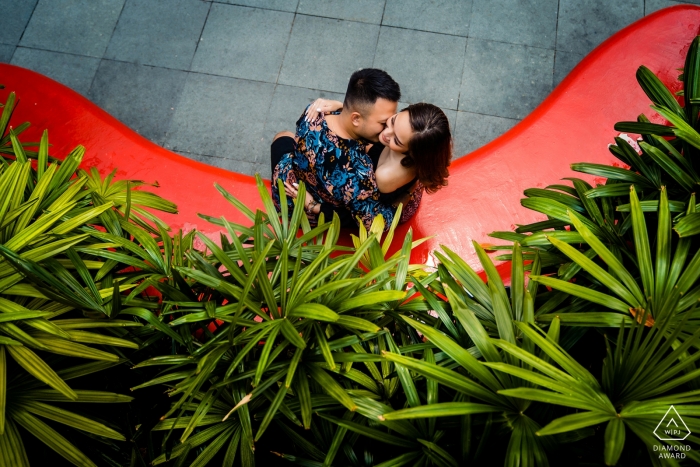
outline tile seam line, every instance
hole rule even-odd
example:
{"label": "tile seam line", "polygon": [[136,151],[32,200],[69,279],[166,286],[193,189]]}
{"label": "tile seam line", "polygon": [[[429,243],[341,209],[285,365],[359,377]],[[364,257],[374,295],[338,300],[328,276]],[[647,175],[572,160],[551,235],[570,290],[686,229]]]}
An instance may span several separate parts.
{"label": "tile seam line", "polygon": [[[192,73],[191,70],[197,50],[202,38],[203,32],[205,28],[212,8],[213,2],[210,2],[208,8],[200,33],[196,42],[195,48],[187,70],[180,70],[163,67],[159,67],[151,66],[152,68],[160,68],[178,71],[184,71],[185,75],[184,82],[182,89],[177,97],[177,101],[173,103],[172,112],[163,135],[164,137],[161,147],[165,147],[171,136],[170,132],[172,125],[173,117],[179,108],[180,103],[184,93],[185,87]],[[149,66],[151,65],[139,65],[142,66]]]}
{"label": "tile seam line", "polygon": [[110,44],[114,34],[123,14],[123,13],[127,0],[124,0],[118,16],[113,27],[112,33],[110,35],[110,39],[107,43],[103,52],[102,53],[102,57],[103,59],[105,55]]}
{"label": "tile seam line", "polygon": [[[233,158],[228,157],[211,155],[207,154],[191,152],[182,150],[175,150],[167,148],[164,148],[176,154],[181,155],[187,154],[188,155],[202,156],[214,159],[218,159],[226,161],[241,162],[250,164],[254,165],[258,165],[260,163]],[[182,156],[185,157],[187,156]]]}
{"label": "tile seam line", "polygon": [[196,42],[195,49],[192,55],[190,62],[186,71],[191,71],[191,70],[199,45],[202,40],[203,32],[207,24],[210,13],[214,2],[210,2],[207,13],[198,37]]}
{"label": "tile seam line", "polygon": [[380,26],[377,36],[377,39],[375,43],[375,48],[373,56],[372,64],[372,68],[376,68],[375,61],[376,63],[376,55],[381,34],[381,24],[382,24],[386,8],[386,4],[387,0],[384,0],[384,2],[381,19],[379,24]]}
{"label": "tile seam line", "polygon": [[[274,86],[279,85],[309,90],[339,94],[343,94],[345,92],[326,89],[306,87],[283,83],[274,83],[274,82],[258,80],[247,78],[236,77],[193,70],[185,70],[165,67],[153,65],[143,64],[120,60],[104,58],[102,59],[97,58],[97,60],[129,64],[145,67],[162,69],[186,73],[189,75],[201,75],[252,82],[254,83],[269,84]],[[45,49],[36,49],[40,51]],[[86,57],[88,58],[96,58],[94,57]],[[57,53],[64,53],[62,52],[54,52]],[[76,55],[83,57],[87,56]]]}
{"label": "tile seam line", "polygon": [[[284,13],[289,13],[297,15],[307,16],[321,18],[364,24],[369,24],[381,26],[381,22],[379,23],[342,18],[304,13],[298,11],[299,5],[299,0],[296,7],[294,11],[282,10],[265,7],[245,5],[241,4],[229,3],[218,1],[212,1],[211,4],[218,3],[216,4],[224,5],[233,6],[251,9],[256,9],[268,11],[274,11]],[[384,9],[381,16],[383,20]]]}
{"label": "tile seam line", "polygon": [[[553,61],[552,74],[552,90],[555,86],[554,79],[555,81],[555,74],[557,58],[558,34],[558,29],[560,17],[561,0],[558,0],[557,5],[557,14],[555,30],[555,39],[554,43],[555,45]],[[644,0],[645,5],[646,0]]]}
{"label": "tile seam line", "polygon": [[[135,65],[141,67],[155,68],[186,73],[206,74],[215,76],[226,77],[234,79],[244,79],[242,78],[229,77],[224,75],[216,75],[208,73],[199,72],[195,72],[179,68],[173,68],[156,65],[153,65],[128,61],[109,58],[98,58],[98,60],[103,61],[113,62],[127,64]],[[40,49],[36,49],[50,52],[54,52],[49,50]],[[88,58],[94,58],[96,57],[82,56]],[[256,80],[251,80],[247,79],[250,81],[258,81]],[[55,52],[56,53],[64,53],[62,52]]]}
{"label": "tile seam line", "polygon": [[[267,111],[265,113],[264,119],[261,127],[261,133],[263,133],[267,126],[269,116],[272,105],[279,83],[279,79],[283,68],[291,37],[297,15],[296,10],[298,10],[299,0],[297,2],[290,27],[286,42],[284,51],[281,62],[278,69],[277,75],[275,79],[274,86]],[[259,154],[255,154],[254,164],[258,163]],[[265,138],[264,133],[261,137]]]}
{"label": "tile seam line", "polygon": [[[420,32],[439,35],[451,37],[461,38],[469,40],[471,39],[480,41],[485,42],[491,42],[503,44],[520,46],[534,49],[547,50],[555,50],[555,47],[544,47],[526,44],[505,41],[501,40],[487,39],[474,36],[468,36],[451,34],[439,32],[430,31],[418,29],[408,28],[397,26],[381,25],[382,28],[387,28],[404,30]],[[363,24],[369,24],[368,22]]]}
{"label": "tile seam line", "polygon": [[[71,52],[66,52],[58,51],[47,49],[36,47],[32,47],[17,45],[16,49],[22,48],[23,49],[35,50],[40,51],[47,52],[84,58],[93,59],[100,61],[102,60],[102,58],[88,55],[84,55]],[[8,44],[2,44],[5,45],[10,45]]]}
{"label": "tile seam line", "polygon": [[291,40],[291,37],[296,20],[297,13],[293,13],[293,16],[284,51],[280,65],[277,74],[277,75],[274,83],[276,87],[279,83],[279,79],[281,75],[281,72],[283,68],[287,52],[288,52],[288,47]]}
{"label": "tile seam line", "polygon": [[470,6],[469,19],[469,24],[467,28],[467,36],[465,37],[470,37],[471,29],[473,22],[474,6],[474,2],[479,0],[472,0],[472,2]]}
{"label": "tile seam line", "polygon": [[[458,111],[461,98],[461,92],[463,83],[464,75],[464,71],[466,67],[467,55],[466,54],[470,39],[469,34],[471,31],[473,11],[474,9],[474,1],[472,1],[469,14],[469,23],[467,33],[467,37],[465,42],[463,59],[462,64],[462,68],[460,76],[459,92],[457,97],[456,110]],[[456,136],[456,129],[457,131],[456,122],[456,115],[455,120],[453,140]]]}
{"label": "tile seam line", "polygon": [[276,9],[267,7],[253,6],[235,3],[231,3],[220,1],[213,0],[208,2],[208,3],[212,4],[216,3],[222,5],[234,6],[246,8],[263,10],[268,11],[273,11],[287,13],[295,14],[298,7],[298,0],[297,5],[293,11]]}
{"label": "tile seam line", "polygon": [[235,160],[233,159],[228,159],[221,156],[217,156],[206,154],[187,151],[174,149],[164,148],[176,154],[181,155],[187,154],[188,155],[193,155],[209,157],[211,158],[218,159]]}
{"label": "tile seam line", "polygon": [[117,26],[121,18],[127,0],[124,0],[118,16],[107,44],[102,52],[102,56],[98,58],[100,60],[88,88],[85,96],[92,101],[88,96],[89,96],[94,85],[98,71],[110,44]]}
{"label": "tile seam line", "polygon": [[[457,99],[456,110],[458,111],[461,98],[461,92],[463,84],[464,73],[466,66],[467,58],[467,54],[466,54],[470,39],[468,37],[465,42],[464,51],[464,55],[461,72],[460,79],[459,91]],[[456,130],[456,123],[455,125],[455,132]]]}
{"label": "tile seam line", "polygon": [[[39,3],[39,0],[37,0],[37,1],[34,6],[25,26],[17,42],[17,44],[14,44],[17,48],[21,42],[23,38],[27,28],[34,14]],[[8,44],[11,45],[13,44]],[[14,56],[14,51],[13,54]]]}
{"label": "tile seam line", "polygon": [[[490,39],[486,39],[474,36],[470,36],[465,38],[469,40],[475,40],[485,42],[490,42],[502,44],[512,45],[535,49],[553,51],[556,49],[553,47],[545,47],[537,46],[526,44]],[[464,37],[466,36],[456,36],[459,37]]]}
{"label": "tile seam line", "polygon": [[472,111],[466,110],[458,110],[455,112],[461,113],[465,113],[478,115],[482,116],[493,117],[502,119],[511,120],[519,123],[521,121],[526,117],[521,118],[507,117],[479,112]]}

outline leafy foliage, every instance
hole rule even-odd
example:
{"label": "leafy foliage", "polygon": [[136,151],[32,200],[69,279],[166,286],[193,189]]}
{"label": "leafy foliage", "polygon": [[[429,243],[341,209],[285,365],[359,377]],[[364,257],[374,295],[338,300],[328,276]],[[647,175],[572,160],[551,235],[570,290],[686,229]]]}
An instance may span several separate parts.
{"label": "leafy foliage", "polygon": [[[671,125],[651,124],[646,116],[640,115],[636,122],[619,122],[615,129],[639,134],[639,153],[626,138],[616,138],[609,151],[629,168],[611,167],[593,164],[572,164],[573,170],[608,179],[606,183],[593,188],[581,179],[571,179],[573,187],[562,185],[526,190],[522,205],[548,215],[549,220],[538,225],[520,226],[515,233],[497,232],[494,236],[528,246],[534,255],[546,255],[542,272],[534,271],[529,280],[556,291],[563,300],[535,320],[542,327],[558,318],[563,326],[608,328],[603,331],[607,354],[599,376],[592,375],[561,348],[543,337],[532,324],[516,324],[558,367],[538,362],[528,373],[511,363],[493,367],[542,387],[508,389],[501,393],[581,410],[551,421],[538,433],[542,436],[606,423],[604,461],[615,466],[623,452],[627,428],[637,435],[655,462],[654,447],[662,443],[653,436],[654,428],[670,405],[675,404],[689,427],[696,424],[697,401],[693,397],[698,387],[696,364],[699,330],[695,319],[700,291],[700,244],[695,197],[700,163],[699,102],[687,98],[684,107],[648,68],[641,66],[637,73],[638,82],[653,104],[651,108]],[[700,77],[697,66],[700,37],[695,39],[689,49],[682,78],[685,91],[697,88]],[[493,343],[524,363],[527,357],[501,339]],[[685,442],[698,443],[698,439],[690,435]],[[514,253],[503,258],[517,260]],[[697,461],[696,453],[687,455]]]}
{"label": "leafy foliage", "polygon": [[[609,149],[623,166],[574,163],[573,170],[607,181],[594,187],[584,179],[525,190],[522,205],[546,215],[546,220],[491,235],[510,243],[490,248],[512,263],[510,282],[504,282],[484,248],[474,244],[484,273],[480,275],[446,246],[435,253],[437,267],[410,264],[411,249],[420,243],[409,231],[396,254],[389,254],[397,224],[387,230],[380,216],[370,228],[352,236],[352,246],[343,246],[338,217],[311,227],[300,204],[288,215],[284,191],[279,214],[261,178],[256,183],[265,209],[252,211],[218,184],[218,191],[249,220],[243,225],[205,214],[200,217],[226,230],[216,241],[200,233],[172,233],[150,210],[175,211],[173,204],[139,188],[145,184],[78,169],[84,149],[78,147],[62,161],[49,156],[46,132],[34,153],[16,137],[29,125],[19,125],[0,141],[0,464],[29,465],[22,434],[28,432],[75,465],[95,465],[67,436],[63,426],[76,428],[125,456],[100,458],[107,465],[252,465],[284,461],[306,466],[435,466],[482,465],[531,466],[595,463],[610,465],[660,465],[658,446],[691,445],[685,457],[699,463],[699,384],[700,216],[694,196],[700,179],[700,38],[696,38],[689,50],[682,76],[684,91],[675,97],[648,68],[640,67],[636,75],[655,112],[670,125],[654,124],[645,116],[615,125],[618,130],[641,135],[637,142],[622,134]],[[148,406],[137,427],[126,426],[131,445],[113,424],[65,406],[96,402],[124,402],[130,415],[140,399]],[[73,388],[67,381],[104,370],[115,371],[126,361],[134,361],[134,400],[115,391]],[[692,432],[686,439],[660,441],[653,430],[672,404]],[[3,136],[15,102],[11,94],[0,118]],[[152,394],[166,386],[167,403]]]}
{"label": "leafy foliage", "polygon": [[[222,236],[220,246],[199,233],[209,253],[189,252],[190,266],[173,269],[182,279],[178,284],[177,299],[165,304],[171,326],[181,329],[181,335],[200,335],[186,343],[190,354],[153,358],[138,365],[171,365],[167,371],[143,386],[171,380],[170,396],[176,398],[157,429],[183,429],[171,456],[186,455],[201,442],[195,430],[213,423],[212,412],[224,410],[223,420],[199,433],[221,433],[211,450],[202,451],[193,462],[199,466],[227,445],[224,465],[231,465],[237,453],[245,465],[252,465],[253,448],[274,421],[313,430],[313,423],[331,426],[331,415],[312,423],[314,410],[348,410],[341,419],[351,424],[352,413],[382,412],[376,401],[394,398],[400,386],[393,364],[384,361],[376,352],[397,346],[394,339],[400,336],[403,343],[418,344],[422,341],[414,332],[390,333],[407,327],[396,319],[407,312],[433,324],[437,321],[428,312],[432,306],[424,296],[407,301],[413,293],[408,290],[409,272],[416,269],[408,264],[412,241],[410,232],[401,250],[389,258],[386,252],[395,226],[390,229],[383,250],[377,239],[383,230],[382,220],[355,239],[356,248],[338,246],[339,218],[310,227],[300,204],[296,206],[288,223],[286,214],[278,216],[260,177],[257,184],[267,212],[251,212],[219,186],[219,191],[254,222],[251,228],[203,215],[228,230],[228,237]],[[343,437],[338,438],[332,451],[320,459],[332,463]],[[427,288],[437,275],[423,275],[419,286]],[[164,462],[168,456],[160,456],[154,463]]]}
{"label": "leafy foliage", "polygon": [[[124,272],[125,266],[134,264],[138,247],[131,238],[144,239],[163,232],[147,223],[157,219],[143,208],[152,208],[175,212],[175,206],[150,193],[130,190],[141,182],[112,182],[113,174],[103,180],[96,171],[88,173],[78,169],[85,150],[80,145],[61,161],[49,156],[48,133],[44,132],[36,152],[30,152],[17,136],[30,125],[22,124],[0,139],[0,311],[0,446],[0,464],[17,466],[29,465],[19,426],[75,465],[96,465],[47,420],[105,439],[125,441],[125,436],[103,423],[62,407],[67,403],[128,403],[131,397],[107,391],[73,389],[67,381],[113,367],[125,361],[125,352],[139,348],[138,332],[129,331],[142,326],[136,319],[117,319],[118,314],[130,315],[121,292],[134,288],[143,275]],[[0,134],[5,134],[16,100],[11,93],[0,117]],[[130,250],[125,254],[115,252],[123,246]]]}

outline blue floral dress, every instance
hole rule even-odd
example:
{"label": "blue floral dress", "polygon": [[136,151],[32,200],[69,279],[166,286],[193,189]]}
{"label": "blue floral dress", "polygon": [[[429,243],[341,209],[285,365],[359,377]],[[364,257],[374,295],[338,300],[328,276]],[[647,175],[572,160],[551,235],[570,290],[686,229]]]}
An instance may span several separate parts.
{"label": "blue floral dress", "polygon": [[[275,205],[279,210],[280,200],[277,185],[278,179],[292,183],[303,181],[307,190],[317,202],[321,202],[321,211],[327,220],[331,219],[334,211],[348,210],[353,220],[359,218],[368,230],[373,220],[379,213],[384,217],[386,229],[391,225],[397,208],[381,201],[382,195],[377,187],[372,159],[367,153],[367,142],[341,138],[328,128],[324,114],[310,122],[305,121],[305,111],[296,123],[296,151],[284,155],[273,171],[272,178],[272,194]],[[415,211],[422,195],[422,186],[418,183],[407,205],[403,210],[401,222],[407,220]],[[314,226],[317,221],[317,215],[309,216],[310,223]],[[293,201],[288,197],[289,213],[294,209]]]}

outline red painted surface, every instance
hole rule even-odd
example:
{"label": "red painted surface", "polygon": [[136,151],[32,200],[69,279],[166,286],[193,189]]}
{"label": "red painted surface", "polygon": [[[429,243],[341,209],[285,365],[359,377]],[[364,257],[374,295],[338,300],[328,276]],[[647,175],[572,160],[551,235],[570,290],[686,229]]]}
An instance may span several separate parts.
{"label": "red painted surface", "polygon": [[[687,48],[700,29],[700,7],[678,6],[660,11],[633,24],[608,39],[585,58],[537,109],[503,136],[453,163],[448,187],[431,196],[424,196],[422,205],[414,219],[399,230],[397,238],[402,239],[409,226],[414,229],[414,238],[436,236],[416,249],[412,259],[416,262],[433,262],[430,252],[443,244],[458,252],[471,266],[479,267],[470,241],[491,242],[487,234],[495,230],[510,230],[516,225],[542,220],[544,216],[522,208],[519,203],[524,188],[551,185],[563,177],[578,176],[568,168],[574,162],[611,163],[615,161],[606,148],[617,134],[612,127],[616,121],[635,119],[642,111],[655,121],[660,120],[650,112],[648,99],[636,83],[635,72],[639,65],[646,65],[674,91],[679,88],[676,68],[682,67]],[[87,147],[83,167],[96,166],[104,175],[116,167],[120,178],[138,179],[161,184],[156,193],[177,203],[181,213],[162,217],[174,228],[196,228],[209,234],[217,234],[220,229],[196,217],[199,212],[242,222],[241,215],[214,190],[213,183],[217,181],[253,209],[261,206],[253,178],[194,162],[147,141],[81,96],[58,83],[31,71],[5,64],[0,66],[0,82],[7,87],[0,96],[4,100],[9,91],[15,91],[20,101],[12,121],[15,125],[28,120],[33,126],[21,136],[22,141],[38,141],[43,128],[48,128],[52,155],[62,157],[79,143]]]}

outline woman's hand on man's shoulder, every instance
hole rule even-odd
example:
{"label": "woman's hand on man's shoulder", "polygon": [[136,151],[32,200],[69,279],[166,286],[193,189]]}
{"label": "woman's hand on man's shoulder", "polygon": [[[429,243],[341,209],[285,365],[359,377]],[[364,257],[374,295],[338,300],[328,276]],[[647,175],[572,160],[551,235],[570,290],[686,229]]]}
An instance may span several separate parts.
{"label": "woman's hand on man's shoulder", "polygon": [[307,107],[305,120],[308,122],[315,121],[321,117],[338,110],[342,108],[343,104],[339,101],[323,99],[324,98],[319,98]]}

